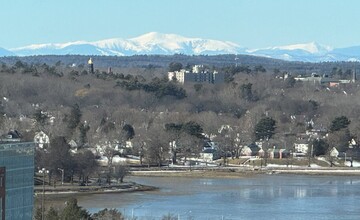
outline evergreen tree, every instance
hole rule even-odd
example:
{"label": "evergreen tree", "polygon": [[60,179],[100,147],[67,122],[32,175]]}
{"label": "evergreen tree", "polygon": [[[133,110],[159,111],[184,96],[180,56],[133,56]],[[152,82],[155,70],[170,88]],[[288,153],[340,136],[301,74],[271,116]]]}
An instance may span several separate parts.
{"label": "evergreen tree", "polygon": [[80,108],[78,104],[75,104],[72,108],[70,114],[68,118],[68,128],[72,130],[73,130],[79,125],[81,118],[82,114]]}
{"label": "evergreen tree", "polygon": [[329,144],[325,141],[321,139],[315,139],[312,144],[313,150],[313,155],[317,156],[324,155],[326,154],[329,148]]}
{"label": "evergreen tree", "polygon": [[330,131],[332,132],[341,130],[342,129],[347,128],[351,121],[345,116],[339,116],[341,117],[336,117],[332,122],[330,127]]}
{"label": "evergreen tree", "polygon": [[263,118],[256,124],[254,132],[255,134],[256,140],[258,140],[263,139],[261,140],[270,139],[274,134],[274,133],[276,126],[276,121],[273,119],[269,117],[264,117],[266,118]]}
{"label": "evergreen tree", "polygon": [[61,213],[60,218],[62,220],[86,220],[90,218],[90,214],[84,209],[77,204],[77,199],[73,198],[68,201],[67,202],[66,206]]}
{"label": "evergreen tree", "polygon": [[133,126],[132,126],[129,124],[125,124],[122,129],[123,129],[123,130],[125,133],[125,139],[128,140],[133,139],[135,135],[135,132]]}
{"label": "evergreen tree", "polygon": [[59,215],[57,211],[52,207],[51,206],[45,217],[46,220],[57,220],[59,219]]}
{"label": "evergreen tree", "polygon": [[181,63],[175,62],[171,62],[169,65],[169,72],[172,72],[181,70],[183,66]]}
{"label": "evergreen tree", "polygon": [[92,217],[93,220],[123,220],[126,218],[122,215],[121,211],[120,213],[117,209],[110,209],[104,208],[106,209],[101,210],[98,212],[93,214]]}

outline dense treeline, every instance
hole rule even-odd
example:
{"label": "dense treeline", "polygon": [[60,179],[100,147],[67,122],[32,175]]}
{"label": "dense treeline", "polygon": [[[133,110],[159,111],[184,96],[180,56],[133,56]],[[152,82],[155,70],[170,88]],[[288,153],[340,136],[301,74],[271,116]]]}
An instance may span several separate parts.
{"label": "dense treeline", "polygon": [[[212,56],[204,55],[191,56],[179,54],[176,54],[171,56],[165,55],[143,55],[125,56],[121,57],[117,56],[93,56],[96,67],[105,70],[109,67],[116,68],[143,68],[148,70],[162,68],[167,68],[170,63],[181,63],[184,67],[199,64],[217,67],[227,67],[232,65],[245,66],[249,66],[253,68],[260,65],[264,67],[268,70],[277,72],[278,70],[290,72],[298,74],[310,74],[313,72],[318,72],[324,74],[330,74],[333,72],[333,68],[336,67],[345,71],[348,69],[354,69],[358,63],[354,62],[323,62],[319,63],[299,62],[292,62],[268,58],[245,55],[216,55]],[[67,55],[63,56],[57,55],[43,55],[39,56],[15,57],[0,57],[0,63],[4,63],[8,65],[13,65],[18,61],[30,64],[42,64],[44,63],[50,66],[56,65],[59,61],[65,65],[72,65],[74,64],[81,67],[86,65],[89,56],[77,55]]]}

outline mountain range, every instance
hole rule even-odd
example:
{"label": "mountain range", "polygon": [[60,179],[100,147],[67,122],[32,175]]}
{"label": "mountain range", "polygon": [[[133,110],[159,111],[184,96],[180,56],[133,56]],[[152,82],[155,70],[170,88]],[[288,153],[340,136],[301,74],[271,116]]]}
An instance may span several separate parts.
{"label": "mountain range", "polygon": [[258,49],[250,49],[228,41],[184,37],[179,35],[151,32],[138,37],[127,39],[115,38],[91,42],[85,41],[79,41],[64,43],[33,44],[27,46],[9,49],[0,48],[0,56],[21,56],[44,55],[65,55],[69,54],[76,55],[104,55],[127,56],[144,54],[151,55],[171,55],[175,54],[200,55],[237,54],[252,55],[292,61],[317,62],[332,61],[360,61],[360,46],[356,46],[344,48],[333,48],[313,42],[309,43],[280,46]]}

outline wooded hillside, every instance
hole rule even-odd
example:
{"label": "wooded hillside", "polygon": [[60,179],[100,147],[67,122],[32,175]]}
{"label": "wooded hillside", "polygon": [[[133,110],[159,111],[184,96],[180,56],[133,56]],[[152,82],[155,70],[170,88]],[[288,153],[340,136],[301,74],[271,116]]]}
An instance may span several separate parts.
{"label": "wooded hillside", "polygon": [[[233,60],[233,55],[212,57],[202,56],[189,57],[181,55],[167,57],[147,56],[121,57],[94,57],[95,74],[87,73],[87,58],[80,56],[58,56],[11,58],[3,58],[0,70],[0,90],[1,134],[13,129],[29,133],[43,130],[53,136],[64,136],[84,144],[92,145],[104,137],[111,136],[110,132],[122,130],[124,125],[131,125],[135,130],[134,142],[142,143],[145,137],[156,137],[163,140],[170,136],[167,124],[183,125],[190,122],[199,125],[204,133],[209,134],[219,133],[219,129],[224,125],[232,126],[240,136],[242,144],[249,144],[260,137],[256,134],[256,126],[261,119],[268,117],[273,119],[275,123],[271,141],[282,146],[291,147],[296,140],[296,134],[304,133],[309,126],[321,130],[328,130],[336,117],[345,116],[350,122],[347,127],[332,131],[328,141],[331,146],[344,146],[352,138],[359,139],[360,92],[358,83],[344,84],[337,87],[295,81],[293,77],[285,79],[280,78],[291,69],[292,75],[298,75],[297,68],[305,72],[321,69],[337,78],[351,78],[354,63],[295,63],[259,58],[258,62],[251,65],[240,64],[236,65],[228,60]],[[210,64],[208,68],[227,73],[227,82],[221,85],[203,84],[187,84],[183,85],[167,80],[168,65],[173,61],[180,62],[186,68],[190,68],[192,64]],[[247,62],[247,57],[240,56],[240,63]],[[113,66],[112,73],[107,73],[107,65]],[[71,63],[83,63],[72,67],[67,65]],[[185,132],[191,136],[192,132]],[[116,62],[122,63],[116,66]],[[54,63],[49,65],[44,63]]]}

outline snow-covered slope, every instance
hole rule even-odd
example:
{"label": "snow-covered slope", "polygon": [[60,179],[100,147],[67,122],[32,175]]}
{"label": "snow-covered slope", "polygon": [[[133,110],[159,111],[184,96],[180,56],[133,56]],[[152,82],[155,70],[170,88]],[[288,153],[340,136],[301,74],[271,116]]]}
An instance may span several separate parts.
{"label": "snow-covered slope", "polygon": [[116,38],[92,42],[79,41],[60,44],[45,44],[31,45],[23,47],[10,49],[19,56],[35,55],[58,54],[107,55],[121,55],[148,54],[164,54],[169,55],[177,53],[190,54],[188,55],[199,54],[234,54],[241,50],[240,46],[234,43],[221,41],[196,38],[187,38],[179,35],[171,34],[164,34],[153,32],[151,32],[135,38],[127,39]]}
{"label": "snow-covered slope", "polygon": [[261,49],[247,50],[248,53],[253,55],[262,56],[293,61],[307,61],[311,62],[318,61],[324,61],[323,59],[325,58],[327,53],[331,52],[331,48],[328,46],[321,45],[315,42],[303,44],[298,44],[282,46],[272,47]]}
{"label": "snow-covered slope", "polygon": [[69,54],[92,55],[116,55],[121,56],[128,55],[147,54],[151,55],[153,54],[170,55],[178,53],[189,55],[194,55],[205,54],[209,55],[224,54],[243,54],[267,57],[292,61],[307,61],[311,62],[332,61],[356,61],[360,60],[360,46],[332,49],[331,47],[322,45],[315,42],[263,48],[264,49],[247,49],[232,42],[197,38],[190,38],[173,34],[164,34],[155,32],[152,32],[133,38],[128,39],[116,38],[91,42],[83,41],[79,41],[64,43],[36,44],[7,50],[0,48],[0,56],[5,56],[16,55],[20,56],[37,55],[64,55]]}

